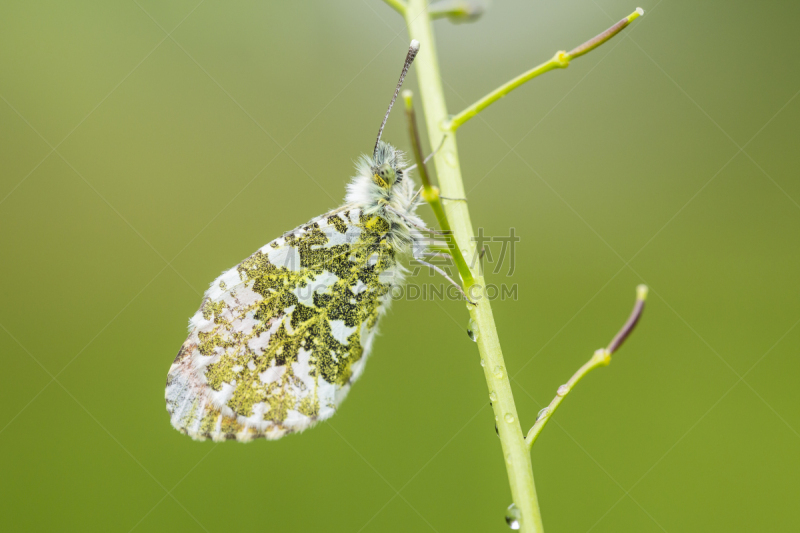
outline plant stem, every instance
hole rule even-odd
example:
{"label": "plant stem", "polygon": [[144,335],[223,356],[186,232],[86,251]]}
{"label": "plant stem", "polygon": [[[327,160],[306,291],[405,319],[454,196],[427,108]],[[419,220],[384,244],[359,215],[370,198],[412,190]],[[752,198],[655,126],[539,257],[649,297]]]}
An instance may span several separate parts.
{"label": "plant stem", "polygon": [[587,53],[601,45],[613,37],[634,20],[645,13],[642,8],[637,8],[635,11],[592,39],[575,48],[568,53],[570,59],[574,59]]}
{"label": "plant stem", "polygon": [[531,448],[537,438],[562,401],[577,383],[587,374],[594,369],[600,366],[605,366],[609,364],[611,360],[611,353],[606,349],[600,349],[595,351],[591,359],[580,368],[569,380],[566,384],[560,386],[555,397],[537,419],[533,426],[528,433],[526,440],[527,448]]}
{"label": "plant stem", "polygon": [[619,349],[623,343],[632,332],[641,317],[649,288],[645,285],[638,285],[637,290],[637,298],[633,309],[627,321],[606,348],[596,350],[590,360],[582,366],[568,381],[565,385],[560,386],[555,397],[548,406],[541,413],[528,433],[526,440],[527,447],[531,448],[549,420],[566,396],[581,379],[591,371],[601,366],[607,366],[611,361],[611,355]]}
{"label": "plant stem", "polygon": [[411,91],[404,91],[403,95],[412,147],[423,187],[422,197],[431,206],[440,227],[446,234],[447,251],[452,258],[458,270],[465,287],[474,284],[474,279],[470,270],[457,242],[453,237],[452,230],[444,210],[440,197],[438,188],[432,186],[423,157],[420,138],[417,126],[416,116],[413,106],[413,97]]}
{"label": "plant stem", "polygon": [[407,7],[408,7],[405,1],[401,0],[384,0],[386,4],[387,4],[394,9],[399,13],[404,16],[406,15]]}
{"label": "plant stem", "polygon": [[533,78],[557,68],[566,68],[569,64],[569,58],[565,52],[559,51],[550,60],[535,67],[500,86],[453,117],[447,126],[453,131],[472,118],[487,107],[504,96]]}
{"label": "plant stem", "polygon": [[539,65],[507,82],[483,97],[456,115],[449,121],[447,126],[451,131],[455,131],[462,125],[490,105],[530,80],[542,74],[556,69],[568,67],[571,60],[581,56],[593,50],[617,34],[634,20],[643,14],[642,8],[637,8],[634,12],[597,36],[580,45],[569,52],[559,51],[548,61]]}
{"label": "plant stem", "polygon": [[484,9],[482,5],[476,1],[464,0],[440,0],[440,1],[429,4],[428,11],[431,19],[447,17],[455,22],[476,20],[484,13]]}
{"label": "plant stem", "polygon": [[[484,374],[490,393],[494,393],[497,399],[492,402],[513,500],[520,512],[520,530],[524,533],[543,533],[543,527],[534,483],[530,456],[519,421],[494,321],[490,302],[484,292],[484,281],[476,262],[472,270],[473,284],[465,284],[465,289],[478,305],[468,305],[481,358],[484,363]],[[405,15],[410,36],[422,43],[416,64],[421,96],[431,146],[443,145],[434,158],[439,183],[444,194],[450,197],[463,198],[465,194],[461,176],[455,134],[445,135],[444,126],[448,118],[430,20],[427,10],[427,0],[410,0]],[[476,253],[471,222],[466,202],[448,202],[445,209],[459,247],[471,257]]]}

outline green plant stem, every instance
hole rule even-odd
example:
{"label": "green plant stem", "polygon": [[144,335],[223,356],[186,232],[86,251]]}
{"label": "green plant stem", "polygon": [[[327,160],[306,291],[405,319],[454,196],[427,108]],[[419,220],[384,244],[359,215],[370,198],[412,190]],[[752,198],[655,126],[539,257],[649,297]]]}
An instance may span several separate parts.
{"label": "green plant stem", "polygon": [[568,53],[569,59],[574,59],[587,53],[598,47],[616,35],[629,24],[640,16],[644,14],[643,8],[637,8],[634,12],[619,21],[605,31],[579,46],[575,48]]}
{"label": "green plant stem", "polygon": [[[465,285],[465,289],[478,304],[468,306],[475,331],[479,351],[484,364],[484,373],[488,388],[496,397],[492,404],[506,466],[512,498],[520,512],[520,530],[524,533],[543,533],[543,527],[534,483],[530,456],[519,421],[492,313],[491,305],[484,291],[485,284],[477,263],[472,267],[473,283]],[[405,15],[410,36],[421,43],[416,65],[429,139],[432,146],[442,145],[434,158],[439,183],[444,195],[462,199],[465,195],[461,176],[455,134],[445,135],[446,131],[443,127],[448,117],[429,16],[427,12],[427,0],[410,0]],[[474,257],[476,250],[467,202],[448,202],[445,210],[459,248]]]}
{"label": "green plant stem", "polygon": [[559,51],[548,61],[539,65],[507,82],[478,100],[456,115],[448,122],[447,127],[450,131],[455,131],[462,125],[493,103],[502,98],[512,91],[534,78],[553,70],[568,67],[571,60],[581,56],[593,50],[616,35],[629,24],[643,13],[640,7],[637,10],[608,29],[595,37],[575,48],[569,52]]}
{"label": "green plant stem", "polygon": [[434,19],[446,17],[450,18],[453,22],[466,21],[472,21],[477,19],[484,13],[484,9],[482,5],[476,1],[464,0],[440,0],[429,5],[428,9],[430,18]]}
{"label": "green plant stem", "polygon": [[526,442],[529,449],[533,444],[565,397],[580,380],[591,371],[600,366],[605,366],[609,364],[611,360],[611,355],[607,349],[600,349],[595,352],[590,360],[582,366],[569,380],[565,385],[560,386],[555,397],[545,409],[541,413],[527,435]]}
{"label": "green plant stem", "polygon": [[632,332],[641,317],[648,291],[647,285],[638,285],[637,290],[637,298],[633,309],[628,319],[606,348],[596,350],[590,360],[582,366],[564,385],[560,386],[555,397],[550,403],[540,414],[526,437],[526,442],[528,449],[532,447],[538,437],[565,397],[571,392],[573,388],[583,377],[596,368],[610,364],[612,354],[617,351]]}
{"label": "green plant stem", "polygon": [[447,252],[452,257],[465,287],[474,284],[474,278],[456,240],[453,238],[452,231],[441,201],[438,188],[432,186],[423,157],[420,138],[417,126],[416,116],[413,106],[413,97],[411,91],[404,91],[403,95],[410,137],[419,175],[423,184],[422,197],[431,207],[436,217],[440,227],[446,234]]}
{"label": "green plant stem", "polygon": [[557,68],[566,68],[569,64],[569,59],[564,51],[559,51],[549,60],[520,75],[499,87],[477,101],[453,117],[447,126],[453,131],[457,130],[459,127],[493,103],[533,78]]}
{"label": "green plant stem", "polygon": [[394,9],[399,13],[405,17],[407,11],[407,7],[408,7],[406,2],[402,0],[384,0],[384,2]]}

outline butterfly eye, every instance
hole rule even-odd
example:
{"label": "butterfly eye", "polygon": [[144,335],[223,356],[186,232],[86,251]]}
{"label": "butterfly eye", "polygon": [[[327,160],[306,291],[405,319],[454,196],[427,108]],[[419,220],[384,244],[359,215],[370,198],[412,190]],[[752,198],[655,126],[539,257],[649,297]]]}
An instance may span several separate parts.
{"label": "butterfly eye", "polygon": [[396,181],[397,175],[394,169],[388,164],[384,164],[379,167],[377,171],[377,176],[381,179],[379,184],[383,187],[388,188],[392,186]]}

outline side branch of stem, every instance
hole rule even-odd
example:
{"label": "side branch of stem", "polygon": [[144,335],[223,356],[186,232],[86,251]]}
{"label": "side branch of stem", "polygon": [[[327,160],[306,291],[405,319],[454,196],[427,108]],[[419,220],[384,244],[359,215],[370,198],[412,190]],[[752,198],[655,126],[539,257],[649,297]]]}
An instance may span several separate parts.
{"label": "side branch of stem", "polygon": [[394,9],[399,13],[404,16],[405,16],[407,9],[407,3],[403,0],[384,0],[384,2]]}
{"label": "side branch of stem", "polygon": [[484,8],[479,2],[472,0],[440,0],[429,5],[429,15],[431,19],[447,17],[456,22],[474,21],[480,17],[484,12]]}
{"label": "side branch of stem", "polygon": [[532,79],[552,70],[568,67],[571,60],[581,56],[595,49],[616,35],[634,20],[643,14],[642,8],[637,8],[634,12],[595,37],[576,47],[569,52],[559,51],[548,61],[537,66],[507,82],[489,93],[453,117],[447,124],[447,128],[451,131],[455,131],[462,125],[490,105]]}
{"label": "side branch of stem", "polygon": [[546,408],[541,411],[534,424],[529,431],[525,440],[528,447],[530,449],[565,397],[571,392],[573,388],[583,377],[596,368],[610,364],[612,354],[619,348],[632,332],[639,320],[643,311],[648,289],[646,285],[638,285],[637,290],[637,298],[633,309],[627,321],[606,348],[596,350],[590,360],[579,368],[566,384],[560,386],[555,397]]}
{"label": "side branch of stem", "polygon": [[611,355],[607,349],[600,349],[595,352],[590,360],[586,363],[570,378],[566,384],[560,386],[555,397],[546,408],[542,410],[532,428],[530,429],[526,438],[526,444],[530,449],[552,416],[563,400],[580,380],[591,371],[601,366],[605,366],[609,364],[611,360]]}

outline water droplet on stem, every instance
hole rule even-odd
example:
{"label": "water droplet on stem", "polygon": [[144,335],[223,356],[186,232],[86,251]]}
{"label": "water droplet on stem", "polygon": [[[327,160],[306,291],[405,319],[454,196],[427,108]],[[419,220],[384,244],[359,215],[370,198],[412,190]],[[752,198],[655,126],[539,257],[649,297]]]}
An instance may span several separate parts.
{"label": "water droplet on stem", "polygon": [[478,325],[474,320],[470,319],[468,325],[467,332],[470,338],[473,342],[477,342],[479,337],[479,333],[480,333]]}
{"label": "water droplet on stem", "polygon": [[521,514],[519,510],[513,502],[507,509],[505,517],[506,522],[509,528],[513,530],[520,530],[520,520]]}

